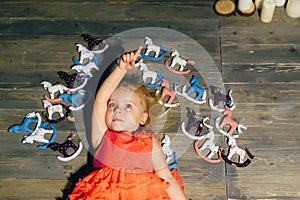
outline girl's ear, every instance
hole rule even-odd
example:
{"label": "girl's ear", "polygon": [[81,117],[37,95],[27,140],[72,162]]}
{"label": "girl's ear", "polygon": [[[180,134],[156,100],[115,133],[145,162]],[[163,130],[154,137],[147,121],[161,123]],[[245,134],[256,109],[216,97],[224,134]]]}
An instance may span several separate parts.
{"label": "girl's ear", "polygon": [[144,112],[141,117],[140,123],[141,125],[145,125],[146,122],[149,116],[147,112]]}

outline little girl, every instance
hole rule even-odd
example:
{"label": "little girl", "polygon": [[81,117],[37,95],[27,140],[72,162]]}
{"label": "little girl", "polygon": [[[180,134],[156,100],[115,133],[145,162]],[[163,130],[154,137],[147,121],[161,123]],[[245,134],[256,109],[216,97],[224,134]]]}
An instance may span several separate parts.
{"label": "little girl", "polygon": [[94,166],[99,169],[92,172],[77,183],[69,199],[97,199],[106,200],[126,199],[130,200],[177,199],[182,200],[186,198],[181,188],[178,183],[172,175],[169,169],[159,142],[153,136],[153,132],[146,132],[142,127],[150,123],[149,110],[153,100],[147,89],[143,86],[137,87],[131,84],[120,83],[127,71],[135,67],[135,63],[143,47],[139,47],[138,51],[125,54],[120,58],[118,65],[104,81],[97,92],[92,115],[92,144],[97,150],[94,156]]}

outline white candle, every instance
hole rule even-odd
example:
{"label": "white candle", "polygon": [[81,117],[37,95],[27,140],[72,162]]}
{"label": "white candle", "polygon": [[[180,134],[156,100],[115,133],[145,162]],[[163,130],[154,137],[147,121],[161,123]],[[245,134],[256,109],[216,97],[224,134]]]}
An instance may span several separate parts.
{"label": "white candle", "polygon": [[276,7],[277,5],[279,7],[284,5],[286,1],[287,0],[275,0]]}
{"label": "white candle", "polygon": [[300,0],[288,0],[288,2],[286,8],[286,12],[289,17],[295,18],[299,18],[300,16]]}
{"label": "white candle", "polygon": [[251,9],[252,4],[252,0],[239,0],[238,3],[238,9],[241,11],[246,11]]}
{"label": "white candle", "polygon": [[261,14],[260,18],[262,22],[267,23],[271,22],[271,20],[272,20],[275,9],[275,7],[276,5],[274,0],[264,0],[263,3],[261,11]]}
{"label": "white candle", "polygon": [[261,9],[262,7],[263,0],[255,0],[255,3],[256,9]]}

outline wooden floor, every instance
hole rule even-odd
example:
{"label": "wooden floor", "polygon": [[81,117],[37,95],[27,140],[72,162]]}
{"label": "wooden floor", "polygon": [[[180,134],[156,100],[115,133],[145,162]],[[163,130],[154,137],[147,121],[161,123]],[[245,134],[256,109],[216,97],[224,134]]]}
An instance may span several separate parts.
{"label": "wooden floor", "polygon": [[[180,157],[178,170],[185,180],[187,195],[195,200],[202,199],[300,199],[300,124],[300,20],[290,18],[286,15],[283,7],[277,7],[272,22],[267,24],[260,22],[258,12],[249,17],[240,16],[220,17],[213,12],[213,1],[188,1],[164,2],[146,1],[140,2],[130,1],[126,3],[70,0],[66,1],[42,1],[1,0],[0,5],[0,146],[0,199],[63,199],[76,180],[90,171],[89,158],[86,149],[76,159],[67,162],[58,161],[55,157],[56,153],[49,150],[38,150],[35,144],[21,144],[24,132],[8,133],[7,129],[14,124],[18,124],[28,112],[36,111],[40,112],[44,111],[41,102],[44,91],[40,84],[41,80],[58,81],[57,72],[61,70],[68,71],[72,63],[71,57],[77,54],[74,43],[83,41],[80,34],[85,33],[106,38],[127,30],[140,27],[160,27],[172,29],[187,35],[202,45],[213,59],[221,73],[226,89],[232,89],[237,107],[234,112],[234,118],[249,127],[238,140],[238,144],[243,147],[248,147],[255,157],[247,168],[237,168],[224,163],[214,164],[207,163],[195,154],[192,146]],[[70,131],[76,131],[74,123],[67,121],[58,125],[58,140],[63,141]]]}

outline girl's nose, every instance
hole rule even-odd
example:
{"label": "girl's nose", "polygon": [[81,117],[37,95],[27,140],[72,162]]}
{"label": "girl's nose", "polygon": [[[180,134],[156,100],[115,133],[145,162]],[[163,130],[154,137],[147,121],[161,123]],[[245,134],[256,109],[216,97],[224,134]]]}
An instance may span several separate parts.
{"label": "girl's nose", "polygon": [[121,112],[121,110],[119,106],[116,106],[114,110],[115,115],[116,114],[120,114]]}

